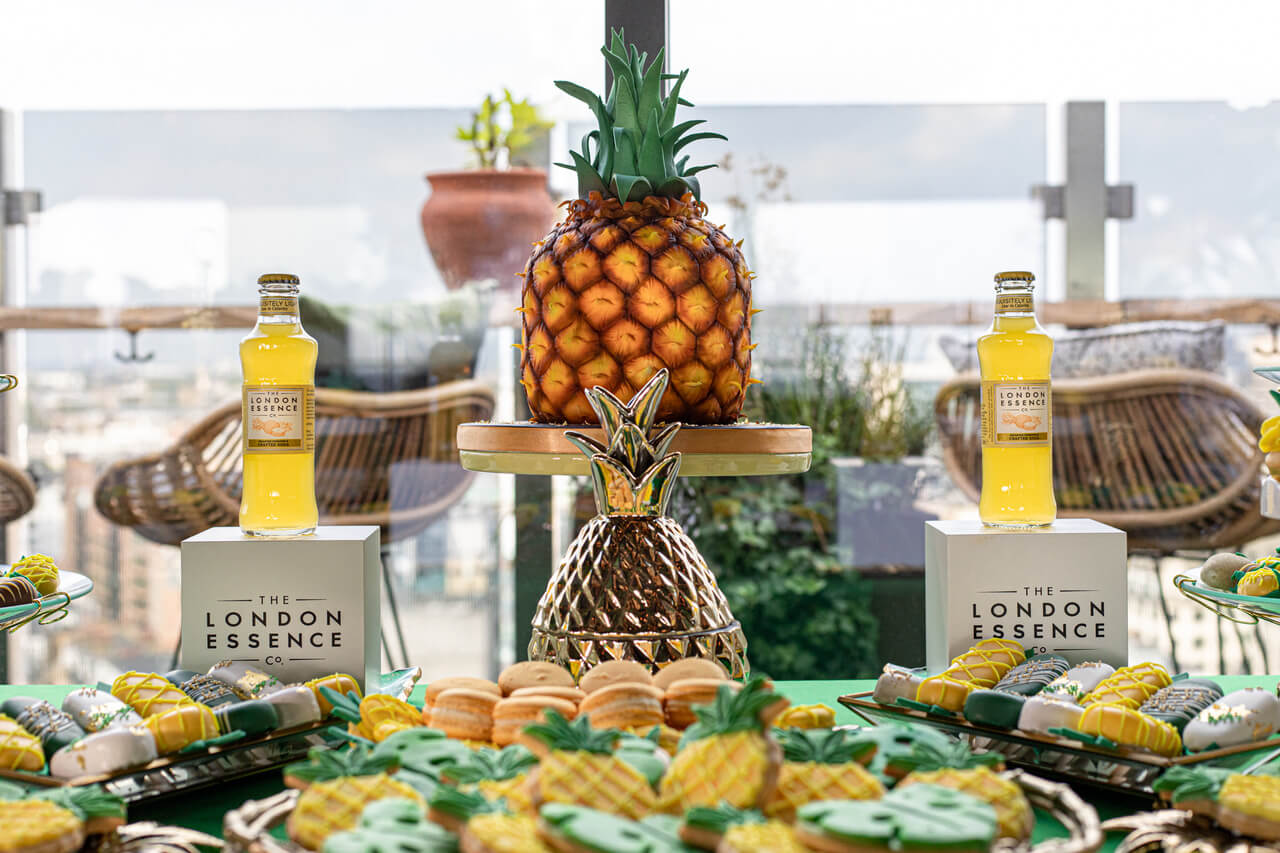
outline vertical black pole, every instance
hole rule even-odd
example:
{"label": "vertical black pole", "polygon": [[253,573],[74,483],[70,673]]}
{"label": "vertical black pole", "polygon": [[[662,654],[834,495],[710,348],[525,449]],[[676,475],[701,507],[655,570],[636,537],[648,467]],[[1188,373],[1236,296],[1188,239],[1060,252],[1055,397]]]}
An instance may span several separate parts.
{"label": "vertical black pole", "polygon": [[[651,60],[668,44],[669,24],[668,0],[605,0],[605,44],[609,43],[613,30],[624,30],[626,41],[637,46],[642,53],[648,53]],[[612,74],[605,62],[605,92],[612,83]],[[664,53],[664,73],[669,66]]]}

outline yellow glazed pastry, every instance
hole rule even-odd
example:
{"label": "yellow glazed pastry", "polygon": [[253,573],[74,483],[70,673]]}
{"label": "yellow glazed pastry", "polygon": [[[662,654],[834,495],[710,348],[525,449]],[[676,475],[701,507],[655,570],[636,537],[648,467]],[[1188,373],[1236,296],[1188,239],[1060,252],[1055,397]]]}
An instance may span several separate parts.
{"label": "yellow glazed pastry", "polygon": [[41,741],[21,727],[12,718],[0,714],[0,768],[9,770],[38,771],[44,767],[45,761]]}
{"label": "yellow glazed pastry", "polygon": [[925,679],[920,683],[915,700],[921,703],[939,707],[958,713],[962,710],[970,693],[975,689],[975,685],[969,682],[956,680],[943,674]]}
{"label": "yellow glazed pastry", "polygon": [[322,718],[327,717],[332,710],[332,705],[326,700],[319,689],[326,686],[344,696],[354,692],[358,700],[362,695],[355,678],[345,673],[336,673],[307,681],[305,685],[314,691],[321,711]]}
{"label": "yellow glazed pastry", "polygon": [[1263,597],[1271,595],[1280,589],[1280,573],[1275,569],[1268,567],[1247,571],[1239,580],[1235,591],[1241,595]]}
{"label": "yellow glazed pastry", "polygon": [[147,717],[143,723],[151,732],[155,739],[158,752],[163,755],[179,751],[194,742],[217,737],[220,732],[214,713],[209,707],[198,703],[189,702],[161,713]]}
{"label": "yellow glazed pastry", "polygon": [[9,573],[12,576],[24,576],[34,585],[41,596],[51,595],[59,589],[59,571],[52,558],[42,554],[33,554],[22,558],[14,563]]}
{"label": "yellow glazed pastry", "polygon": [[1113,703],[1119,702],[1135,709],[1159,690],[1169,685],[1171,680],[1167,672],[1162,666],[1152,663],[1144,663],[1122,668],[1101,682],[1080,701],[1082,705]]}
{"label": "yellow glazed pastry", "polygon": [[1002,639],[990,638],[978,642],[966,652],[952,660],[947,670],[941,674],[950,679],[969,683],[978,688],[988,688],[993,686],[1013,667],[1025,660],[1025,651],[1019,643]]}
{"label": "yellow glazed pastry", "polygon": [[774,725],[778,728],[822,729],[835,727],[835,710],[824,704],[810,704],[793,706],[784,711],[775,721]]}
{"label": "yellow glazed pastry", "polygon": [[1173,726],[1142,713],[1123,703],[1095,703],[1088,706],[1083,713],[1077,727],[1081,733],[1105,737],[1120,745],[1137,748],[1166,756],[1179,755],[1182,750],[1181,737]]}
{"label": "yellow glazed pastry", "polygon": [[375,742],[380,742],[397,731],[422,725],[421,712],[411,704],[387,694],[371,694],[364,697],[359,706],[361,721],[358,726],[351,724],[348,729],[353,733]]}
{"label": "yellow glazed pastry", "polygon": [[384,774],[367,776],[343,777],[311,784],[299,797],[296,806],[287,821],[288,836],[309,850],[321,850],[325,840],[332,833],[355,828],[367,803],[386,798],[408,799],[422,807],[422,797],[415,789]]}
{"label": "yellow glazed pastry", "polygon": [[36,799],[0,802],[0,853],[71,853],[83,845],[85,838],[84,824],[80,818],[71,811],[47,800]]}
{"label": "yellow glazed pastry", "polygon": [[192,704],[193,700],[181,690],[159,674],[129,671],[116,678],[111,687],[111,694],[131,707],[144,718],[167,711],[178,705]]}

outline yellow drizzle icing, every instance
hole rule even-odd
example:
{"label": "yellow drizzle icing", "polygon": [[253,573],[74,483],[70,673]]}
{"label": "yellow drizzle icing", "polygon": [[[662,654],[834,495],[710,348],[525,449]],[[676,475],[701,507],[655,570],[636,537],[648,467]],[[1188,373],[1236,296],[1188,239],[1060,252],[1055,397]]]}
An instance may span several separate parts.
{"label": "yellow drizzle icing", "polygon": [[971,682],[953,679],[945,673],[922,680],[917,690],[916,701],[924,704],[933,705],[955,712],[961,711],[967,698],[976,686]]}
{"label": "yellow drizzle icing", "polygon": [[994,686],[1010,669],[1025,660],[1025,652],[1017,642],[994,638],[990,638],[978,642],[966,652],[952,660],[947,670],[941,674],[954,681],[966,682],[980,688],[988,688]]}
{"label": "yellow drizzle icing", "polygon": [[755,808],[760,800],[771,763],[767,744],[762,734],[753,730],[723,735],[715,735],[692,742],[677,753],[661,783],[661,806],[664,811],[674,809],[682,813],[692,806],[716,806],[725,801],[738,808]]}
{"label": "yellow drizzle icing", "polygon": [[1266,596],[1280,588],[1280,583],[1277,579],[1276,571],[1270,568],[1262,568],[1250,571],[1243,575],[1238,583],[1236,593],[1243,595],[1259,597]]}
{"label": "yellow drizzle icing", "polygon": [[1241,775],[1237,774],[1228,777],[1223,783],[1218,796],[1219,805],[1247,815],[1260,818],[1269,821],[1280,821],[1280,777],[1268,776]]}
{"label": "yellow drizzle icing", "polygon": [[766,816],[793,820],[796,809],[807,803],[826,800],[855,800],[880,799],[886,791],[879,780],[859,764],[853,763],[835,765],[812,762],[787,762],[782,765],[774,793],[764,809]]}
{"label": "yellow drizzle icing", "polygon": [[354,828],[366,805],[372,801],[392,797],[409,799],[421,805],[422,799],[415,789],[384,774],[370,776],[346,777],[311,784],[300,796],[288,825],[289,836],[310,850],[320,850],[327,836],[334,832]]}
{"label": "yellow drizzle icing", "polygon": [[545,845],[539,837],[535,820],[527,815],[514,816],[496,813],[489,813],[472,818],[465,827],[464,834],[471,836],[481,843],[486,851],[493,853],[550,853],[550,848]]}
{"label": "yellow drizzle icing", "polygon": [[773,724],[777,727],[782,728],[812,729],[825,728],[832,728],[835,724],[835,711],[825,704],[795,705],[784,711]]}
{"label": "yellow drizzle icing", "polygon": [[144,673],[129,671],[116,678],[111,687],[111,693],[140,714],[144,718],[167,711],[177,706],[185,704],[193,704],[193,700],[161,675],[154,673]]}
{"label": "yellow drizzle icing", "polygon": [[[45,800],[20,800],[0,803],[0,825],[3,829],[2,850],[10,851],[41,847],[69,835],[73,835],[83,842],[83,825],[80,819],[69,810]],[[80,843],[76,843],[74,849],[80,848]]]}
{"label": "yellow drizzle icing", "polygon": [[154,736],[159,753],[166,754],[178,751],[192,743],[218,736],[220,732],[214,715],[211,709],[205,705],[189,702],[187,704],[174,707],[167,711],[147,717],[143,724]]}
{"label": "yellow drizzle icing", "polygon": [[385,694],[370,694],[361,701],[359,707],[361,721],[358,726],[353,724],[348,727],[351,732],[374,742],[379,742],[394,733],[404,729],[423,725],[421,713],[416,707],[395,697]]}
{"label": "yellow drizzle icing", "polygon": [[542,801],[580,805],[637,820],[656,809],[657,799],[650,783],[640,772],[620,758],[592,753],[557,750],[548,754],[541,762],[537,775],[540,796]]}
{"label": "yellow drizzle icing", "polygon": [[1081,705],[1120,703],[1135,709],[1161,688],[1169,685],[1171,680],[1166,670],[1158,664],[1144,663],[1120,669],[1099,684],[1081,700]]}
{"label": "yellow drizzle icing", "polygon": [[0,768],[12,770],[38,771],[44,767],[45,761],[41,741],[26,731],[10,717],[0,714]]}
{"label": "yellow drizzle icing", "polygon": [[1182,752],[1181,736],[1172,725],[1155,719],[1125,704],[1118,703],[1094,703],[1086,708],[1077,726],[1079,731],[1086,734],[1103,736],[1121,745],[1140,748],[1162,755],[1171,756]]}
{"label": "yellow drizzle icing", "polygon": [[53,559],[43,554],[34,554],[22,558],[14,564],[9,575],[20,575],[27,578],[34,585],[41,596],[50,595],[58,591],[59,584],[59,571]]}

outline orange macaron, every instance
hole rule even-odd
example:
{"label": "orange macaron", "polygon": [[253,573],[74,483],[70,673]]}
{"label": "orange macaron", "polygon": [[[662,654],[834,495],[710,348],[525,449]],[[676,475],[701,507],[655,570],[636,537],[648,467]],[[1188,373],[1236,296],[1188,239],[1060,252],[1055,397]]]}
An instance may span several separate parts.
{"label": "orange macaron", "polygon": [[581,676],[578,686],[586,693],[590,694],[600,689],[622,683],[630,683],[648,685],[653,685],[653,677],[648,667],[634,661],[624,660],[610,660],[596,665]]}
{"label": "orange macaron", "polygon": [[674,682],[686,679],[712,679],[727,680],[729,675],[722,665],[713,659],[696,657],[682,659],[670,662],[661,668],[653,677],[653,683],[658,687],[665,690]]}
{"label": "orange macaron", "polygon": [[545,721],[545,711],[553,710],[567,719],[572,719],[577,713],[577,707],[570,701],[548,696],[535,695],[531,696],[512,696],[499,701],[494,707],[492,713],[492,741],[501,748],[516,743],[528,743],[523,737],[523,730],[526,725]]}
{"label": "orange macaron", "polygon": [[566,700],[573,703],[576,707],[587,695],[580,689],[576,687],[547,687],[529,687],[517,688],[511,693],[511,697],[532,696],[546,696]]}
{"label": "orange macaron", "polygon": [[715,699],[721,686],[726,685],[735,692],[741,689],[740,683],[716,678],[688,678],[673,682],[666,689],[664,696],[664,711],[666,724],[677,729],[684,729],[696,722],[698,718],[692,709],[697,706],[710,705]]}
{"label": "orange macaron", "polygon": [[658,725],[663,722],[662,691],[652,685],[623,682],[599,688],[588,694],[578,708],[579,714],[588,714],[592,728],[627,728]]}
{"label": "orange macaron", "polygon": [[437,697],[446,690],[457,689],[467,689],[490,693],[496,697],[501,697],[502,693],[498,685],[494,682],[487,679],[463,676],[435,679],[427,685],[424,695],[423,715],[424,723],[428,719],[430,711]]}
{"label": "orange macaron", "polygon": [[451,738],[484,742],[490,742],[493,725],[493,710],[500,698],[487,691],[462,688],[454,688],[440,693],[436,698],[431,710],[428,725],[443,732]]}
{"label": "orange macaron", "polygon": [[568,670],[555,664],[543,661],[522,661],[508,667],[498,676],[498,683],[503,696],[509,696],[517,689],[528,687],[575,687],[574,677]]}

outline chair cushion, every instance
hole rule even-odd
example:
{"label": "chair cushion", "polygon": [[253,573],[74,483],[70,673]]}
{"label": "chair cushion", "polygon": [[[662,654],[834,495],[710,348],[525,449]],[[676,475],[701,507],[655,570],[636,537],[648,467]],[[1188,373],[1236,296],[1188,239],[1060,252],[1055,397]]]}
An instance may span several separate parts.
{"label": "chair cushion", "polygon": [[[1103,376],[1125,371],[1159,368],[1182,368],[1216,372],[1222,367],[1225,356],[1225,323],[1218,321],[1203,323],[1162,321],[1158,322],[1124,324],[1094,329],[1054,333],[1055,348],[1051,374],[1058,379]],[[941,348],[957,372],[977,372],[978,368],[975,340],[953,336],[943,336],[939,341]]]}

